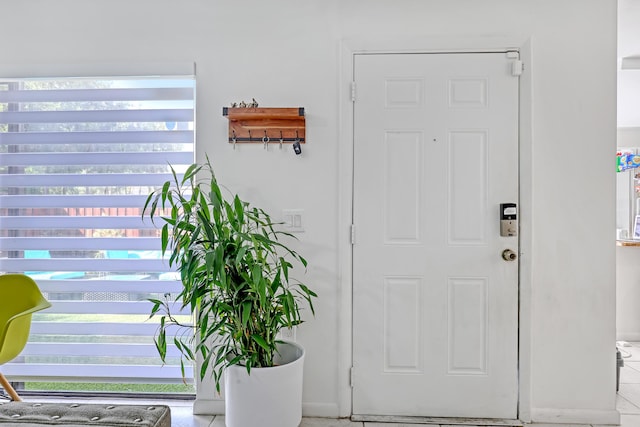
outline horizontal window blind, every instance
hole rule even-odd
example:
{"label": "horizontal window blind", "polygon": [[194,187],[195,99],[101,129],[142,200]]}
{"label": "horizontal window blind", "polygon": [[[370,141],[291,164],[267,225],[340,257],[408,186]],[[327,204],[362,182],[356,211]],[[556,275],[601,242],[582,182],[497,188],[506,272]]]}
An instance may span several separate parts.
{"label": "horizontal window blind", "polygon": [[[159,232],[149,220],[142,221],[141,214],[147,195],[171,177],[169,163],[179,172],[194,162],[194,129],[195,83],[193,76],[175,78],[130,78],[16,79],[0,81],[0,272],[24,272],[36,281],[53,307],[35,315],[30,340],[20,357],[2,368],[11,381],[45,381],[174,383],[183,382],[176,348],[170,348],[168,363],[162,366],[152,339],[158,325],[156,319],[147,319],[152,307],[147,298],[179,293],[181,285],[176,272],[170,271],[167,260],[161,256]],[[181,313],[187,321],[190,313]]]}

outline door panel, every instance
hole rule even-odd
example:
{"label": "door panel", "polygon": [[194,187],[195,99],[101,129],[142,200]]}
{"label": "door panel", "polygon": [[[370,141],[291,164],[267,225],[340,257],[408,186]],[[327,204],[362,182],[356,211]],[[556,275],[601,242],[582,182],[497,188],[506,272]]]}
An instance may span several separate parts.
{"label": "door panel", "polygon": [[518,78],[510,75],[510,64],[505,53],[476,53],[472,54],[411,54],[355,55],[355,78],[358,96],[354,106],[354,218],[356,237],[353,249],[354,358],[353,413],[359,415],[391,415],[457,417],[516,418],[517,405],[517,327],[518,263],[501,259],[503,249],[518,250],[518,238],[499,236],[499,204],[518,201]]}

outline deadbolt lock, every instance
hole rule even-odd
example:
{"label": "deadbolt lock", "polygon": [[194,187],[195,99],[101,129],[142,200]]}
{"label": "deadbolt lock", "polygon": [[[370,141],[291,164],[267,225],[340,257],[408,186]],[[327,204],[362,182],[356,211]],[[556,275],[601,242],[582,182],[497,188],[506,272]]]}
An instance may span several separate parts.
{"label": "deadbolt lock", "polygon": [[513,251],[509,249],[505,249],[502,253],[502,258],[506,261],[515,261],[517,258],[517,254]]}
{"label": "deadbolt lock", "polygon": [[518,227],[517,222],[517,205],[514,203],[501,203],[500,206],[500,235],[504,237],[517,236],[518,232],[517,231]]}

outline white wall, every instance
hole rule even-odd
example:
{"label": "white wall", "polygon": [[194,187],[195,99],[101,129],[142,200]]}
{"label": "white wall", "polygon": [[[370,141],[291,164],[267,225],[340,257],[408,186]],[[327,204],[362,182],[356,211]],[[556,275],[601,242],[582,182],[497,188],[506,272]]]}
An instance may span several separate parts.
{"label": "white wall", "polygon": [[[517,35],[532,41],[533,62],[525,65],[532,77],[532,158],[523,160],[532,168],[525,193],[533,202],[533,208],[520,214],[531,226],[532,250],[525,254],[532,266],[530,285],[523,293],[531,327],[523,346],[530,377],[523,391],[534,419],[599,422],[615,420],[615,325],[614,176],[610,158],[615,146],[616,116],[616,2],[573,0],[393,0],[202,0],[180,1],[158,0],[2,0],[2,62],[22,64],[159,61],[196,61],[198,80],[197,108],[198,155],[210,154],[223,181],[246,198],[276,213],[285,208],[303,208],[306,229],[299,247],[312,264],[305,279],[320,294],[316,317],[300,328],[297,338],[307,347],[305,410],[308,415],[348,415],[347,372],[338,362],[345,348],[337,346],[348,333],[338,315],[349,289],[343,286],[338,251],[348,231],[339,228],[338,192],[347,182],[338,179],[340,145],[338,85],[347,83],[339,77],[340,39],[351,38],[431,40],[453,36],[470,37]],[[260,146],[239,146],[235,151],[225,141],[227,121],[221,115],[222,106],[254,97],[264,106],[305,106],[309,142],[298,157],[274,147],[267,152]],[[528,406],[521,408],[526,419]]]}
{"label": "white wall", "polygon": [[617,332],[617,340],[636,341],[640,340],[640,310],[638,309],[640,298],[640,264],[638,261],[640,258],[640,247],[621,246],[616,248],[617,270],[616,268],[617,280],[616,328]]}

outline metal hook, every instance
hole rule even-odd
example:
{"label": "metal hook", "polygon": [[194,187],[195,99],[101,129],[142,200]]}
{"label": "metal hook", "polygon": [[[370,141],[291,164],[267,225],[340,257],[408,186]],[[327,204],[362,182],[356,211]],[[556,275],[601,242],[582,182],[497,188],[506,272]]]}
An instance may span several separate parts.
{"label": "metal hook", "polygon": [[262,141],[264,145],[264,149],[267,150],[270,139],[267,134],[267,132],[268,131],[264,130],[264,138],[263,136]]}
{"label": "metal hook", "polygon": [[279,148],[282,149],[283,145],[284,138],[283,137],[283,133],[281,130],[280,133]]}
{"label": "metal hook", "polygon": [[248,130],[249,138],[249,142],[253,141],[252,140],[251,130]]}
{"label": "metal hook", "polygon": [[233,148],[235,151],[236,147],[236,140],[237,142],[235,130],[232,130],[232,133],[233,137],[232,135]]}

